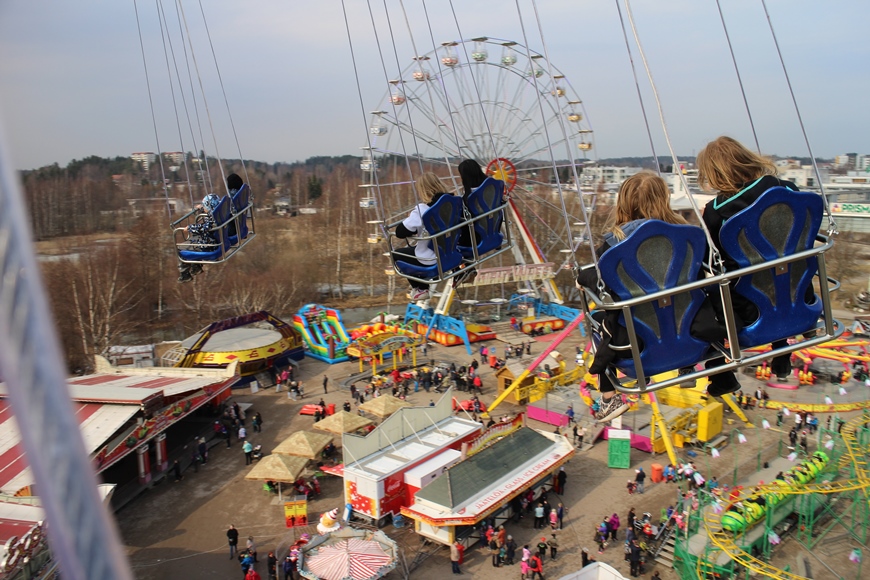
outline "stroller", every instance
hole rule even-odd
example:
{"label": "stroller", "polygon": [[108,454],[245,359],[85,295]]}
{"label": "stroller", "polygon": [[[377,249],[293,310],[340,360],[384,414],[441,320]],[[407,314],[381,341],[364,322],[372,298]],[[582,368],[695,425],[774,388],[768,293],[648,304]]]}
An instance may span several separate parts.
{"label": "stroller", "polygon": [[254,446],[253,447],[251,456],[253,460],[257,460],[261,459],[264,455],[261,444],[258,444]]}

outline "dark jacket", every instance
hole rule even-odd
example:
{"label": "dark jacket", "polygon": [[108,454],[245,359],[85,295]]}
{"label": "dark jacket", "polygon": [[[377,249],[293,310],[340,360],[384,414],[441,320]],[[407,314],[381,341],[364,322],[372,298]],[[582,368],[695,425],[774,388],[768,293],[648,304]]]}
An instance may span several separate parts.
{"label": "dark jacket", "polygon": [[[705,206],[703,214],[703,220],[720,252],[726,271],[732,271],[739,268],[738,263],[725,253],[722,249],[719,238],[720,231],[723,223],[756,201],[764,192],[773,187],[782,186],[794,191],[798,191],[797,185],[789,181],[781,180],[774,176],[766,175],[757,180],[743,185],[739,193],[735,194],[721,194]],[[747,326],[758,318],[758,311],[756,306],[744,297],[733,292],[734,282],[730,284],[732,305],[738,327]],[[714,293],[712,302],[721,318],[721,299]],[[811,285],[807,292],[806,300],[811,301],[814,293]]]}

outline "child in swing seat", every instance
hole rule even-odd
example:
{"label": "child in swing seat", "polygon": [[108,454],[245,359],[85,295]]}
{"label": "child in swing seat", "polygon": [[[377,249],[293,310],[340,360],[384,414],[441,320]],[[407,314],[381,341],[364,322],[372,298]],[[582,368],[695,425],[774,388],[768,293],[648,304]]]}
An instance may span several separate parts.
{"label": "child in swing seat", "polygon": [[[703,220],[721,254],[726,271],[739,269],[738,264],[721,249],[719,234],[723,223],[754,202],[768,189],[781,186],[793,191],[798,191],[798,187],[792,182],[777,178],[777,167],[771,159],[749,150],[739,142],[727,136],[722,136],[707,144],[697,155],[698,185],[705,191],[717,191],[717,197],[706,205],[703,212]],[[738,326],[743,327],[753,323],[759,316],[757,307],[747,299],[733,291],[734,283],[731,287],[732,308]],[[772,359],[770,367],[779,382],[785,382],[791,370],[790,354],[783,354]],[[814,290],[810,284],[804,299],[810,304],[814,299]],[[784,346],[788,343],[786,338],[772,342],[773,350]],[[721,301],[714,295],[712,302],[717,309],[721,307]]]}
{"label": "child in swing seat", "polygon": [[[452,195],[444,191],[440,180],[435,174],[427,172],[421,175],[416,182],[420,202],[413,208],[407,218],[398,225],[395,232],[396,237],[402,239],[413,237],[420,237],[428,235],[422,220],[424,213],[444,195]],[[394,258],[417,266],[431,266],[437,262],[436,254],[431,244],[431,240],[420,240],[413,246],[398,249],[393,251]],[[407,296],[413,301],[427,300],[429,296],[429,284],[410,279],[411,291]]]}
{"label": "child in swing seat", "polygon": [[[622,185],[618,193],[617,202],[610,219],[609,231],[604,235],[604,243],[596,250],[599,256],[625,239],[647,220],[654,219],[673,224],[687,224],[686,220],[674,212],[670,206],[670,194],[667,184],[661,177],[650,171],[643,171],[628,178]],[[605,373],[607,366],[617,357],[631,357],[630,352],[613,350],[609,345],[627,345],[629,339],[627,330],[618,322],[620,311],[598,311],[594,315],[601,324],[602,341],[589,368],[590,373],[599,375],[599,390],[602,394],[594,417],[600,422],[609,422],[627,411],[629,407]],[[725,336],[725,330],[718,322],[711,307],[700,309],[693,322],[691,330],[692,335],[705,340],[722,340]],[[732,393],[740,387],[732,371],[711,376],[711,389]],[[577,279],[578,288],[584,287],[597,290],[599,281],[595,268],[588,267],[580,270]]]}
{"label": "child in swing seat", "polygon": [[[220,199],[216,194],[210,193],[204,197],[201,204],[197,205],[194,209],[200,209],[206,212],[197,218],[196,222],[185,227],[189,235],[188,243],[195,244],[203,244],[199,246],[193,246],[193,250],[206,252],[214,250],[219,240],[211,230],[215,225],[213,213],[220,203]],[[179,262],[179,276],[178,281],[182,283],[191,281],[194,276],[202,271],[202,265]]]}

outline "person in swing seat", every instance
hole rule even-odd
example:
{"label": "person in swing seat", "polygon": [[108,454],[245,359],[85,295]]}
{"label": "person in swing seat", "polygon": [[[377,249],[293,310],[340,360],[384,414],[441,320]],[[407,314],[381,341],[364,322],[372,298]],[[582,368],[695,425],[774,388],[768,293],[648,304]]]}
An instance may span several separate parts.
{"label": "person in swing seat", "polygon": [[[445,191],[440,180],[435,174],[428,172],[421,175],[416,182],[417,190],[420,202],[412,209],[407,218],[398,225],[395,232],[397,238],[403,239],[428,235],[422,220],[424,213],[444,195],[452,195]],[[437,259],[435,251],[432,246],[432,240],[418,240],[414,246],[402,248],[393,251],[394,258],[417,266],[430,266],[436,264]],[[429,284],[410,279],[411,291],[408,295],[412,302],[429,299]]]}
{"label": "person in swing seat", "polygon": [[[647,220],[654,219],[673,224],[687,224],[686,220],[674,212],[670,206],[670,191],[665,181],[653,172],[644,171],[630,177],[621,185],[610,221],[609,231],[604,235],[604,243],[597,250],[599,256],[625,239]],[[600,422],[611,421],[628,410],[629,406],[617,392],[604,370],[618,357],[631,358],[630,352],[613,350],[610,345],[628,345],[629,337],[626,328],[619,323],[619,310],[597,311],[594,316],[601,324],[602,339],[589,370],[590,374],[599,374],[599,390],[601,394],[594,417]],[[703,340],[720,340],[725,338],[725,329],[716,319],[714,311],[708,300],[697,313],[691,327],[691,335]],[[732,392],[740,388],[733,372],[724,372],[711,376],[708,391]],[[577,279],[578,288],[585,287],[597,291],[599,281],[596,269],[588,267],[580,270]]]}

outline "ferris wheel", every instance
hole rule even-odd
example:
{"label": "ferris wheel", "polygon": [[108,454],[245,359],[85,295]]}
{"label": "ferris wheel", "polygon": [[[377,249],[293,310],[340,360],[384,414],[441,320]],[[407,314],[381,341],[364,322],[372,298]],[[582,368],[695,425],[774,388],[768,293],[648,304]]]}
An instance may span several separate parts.
{"label": "ferris wheel", "polygon": [[[515,41],[485,37],[448,42],[421,56],[412,57],[397,78],[389,80],[389,86],[377,108],[370,112],[368,138],[361,165],[364,176],[362,207],[376,209],[383,219],[399,215],[413,202],[413,193],[408,186],[417,172],[434,171],[458,190],[457,162],[468,157],[479,161],[488,174],[505,182],[514,211],[523,213],[529,222],[527,226],[518,215],[512,221],[526,243],[526,258],[514,251],[515,261],[554,262],[564,266],[585,233],[585,221],[572,214],[580,214],[577,195],[562,197],[562,192],[588,189],[582,175],[582,164],[594,163],[593,133],[582,101],[566,76],[541,54]],[[373,234],[369,241],[378,241],[378,234]]]}

